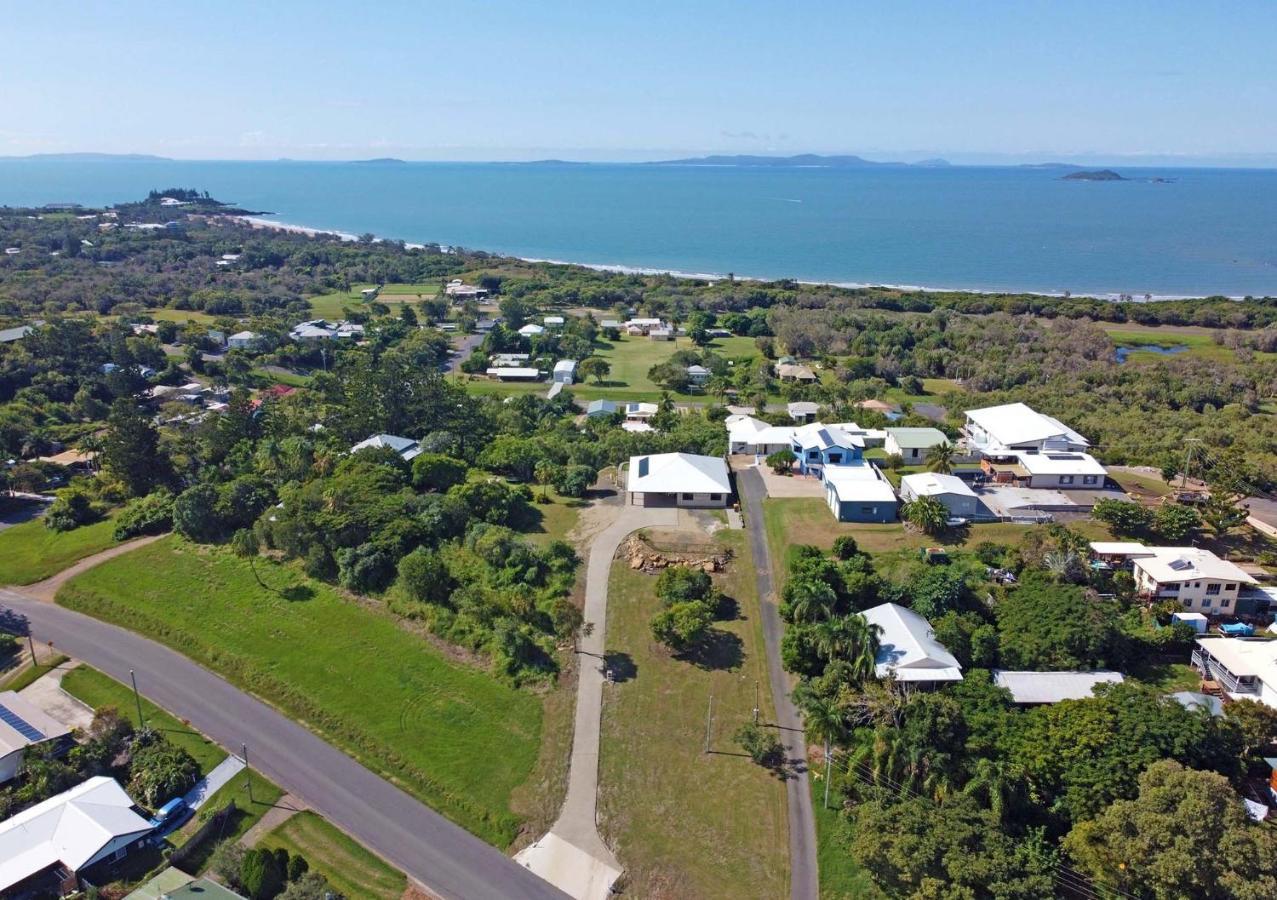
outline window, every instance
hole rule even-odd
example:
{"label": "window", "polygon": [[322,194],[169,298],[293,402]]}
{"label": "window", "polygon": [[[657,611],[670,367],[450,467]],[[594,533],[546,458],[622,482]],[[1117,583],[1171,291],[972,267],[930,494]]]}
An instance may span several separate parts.
{"label": "window", "polygon": [[1234,591],[1238,589],[1238,585],[1234,583],[1229,583],[1224,586],[1224,590],[1229,591]]}
{"label": "window", "polygon": [[1070,475],[1062,475],[1059,479],[1059,484],[1072,484],[1074,481],[1074,476]]}
{"label": "window", "polygon": [[832,453],[829,457],[829,462],[832,464],[838,464],[842,462],[842,455],[839,453]]}
{"label": "window", "polygon": [[1096,484],[1098,480],[1098,476],[1092,475],[1083,476],[1083,485],[1092,485]]}
{"label": "window", "polygon": [[1203,599],[1201,604],[1203,609],[1210,609],[1212,606],[1212,601],[1208,598]]}
{"label": "window", "polygon": [[1221,590],[1221,585],[1218,583],[1209,583],[1206,588],[1206,595],[1218,595]]}
{"label": "window", "polygon": [[874,507],[870,506],[862,506],[860,510],[862,514],[872,515],[875,511]]}
{"label": "window", "polygon": [[1220,605],[1221,608],[1228,608],[1231,604],[1231,599],[1226,597],[1221,600]]}
{"label": "window", "polygon": [[682,499],[686,501],[691,501],[695,498],[693,493],[682,493]]}
{"label": "window", "polygon": [[819,458],[819,452],[816,450],[812,450],[808,452],[808,459],[814,460]]}
{"label": "window", "polygon": [[714,493],[709,495],[710,501],[719,501],[723,498],[721,494]]}

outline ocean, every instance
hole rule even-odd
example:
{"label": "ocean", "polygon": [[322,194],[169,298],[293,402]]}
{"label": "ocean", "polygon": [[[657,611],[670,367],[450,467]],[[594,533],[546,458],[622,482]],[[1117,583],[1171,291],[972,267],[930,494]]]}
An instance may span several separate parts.
{"label": "ocean", "polygon": [[1119,169],[1128,182],[1062,181],[1060,170],[1004,167],[929,168],[881,166],[848,169],[556,164],[235,162],[0,159],[0,204],[25,206],[67,201],[98,205],[138,199],[154,188],[193,187],[243,207],[270,211],[280,223],[470,248],[529,258],[685,273],[952,289],[1167,297],[1201,295],[1277,295],[1277,170]]}

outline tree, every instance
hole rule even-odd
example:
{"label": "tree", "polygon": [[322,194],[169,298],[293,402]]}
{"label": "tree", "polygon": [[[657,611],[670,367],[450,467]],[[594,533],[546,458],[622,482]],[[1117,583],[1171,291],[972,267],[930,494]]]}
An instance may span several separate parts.
{"label": "tree", "polygon": [[943,474],[952,474],[956,452],[956,447],[951,441],[933,447],[928,451],[927,466],[928,471]]}
{"label": "tree", "polygon": [[198,484],[181,493],[173,502],[172,518],[174,529],[183,536],[196,542],[209,542],[217,539],[221,533],[222,525],[216,511],[219,498],[217,488],[210,484]]}
{"label": "tree", "polygon": [[703,569],[686,566],[671,566],[660,573],[656,585],[656,592],[666,605],[682,602],[703,601],[709,598],[713,588],[712,579]]}
{"label": "tree", "polygon": [[1119,628],[1120,609],[1115,602],[1089,597],[1083,589],[1070,585],[1053,583],[1039,575],[1032,574],[998,603],[995,611],[999,637],[1001,664],[1009,669],[1050,671],[1103,668],[1119,665],[1123,659],[1122,637]]}
{"label": "tree", "polygon": [[1236,723],[1241,733],[1245,756],[1264,752],[1277,741],[1277,710],[1257,701],[1249,699],[1242,699],[1227,704],[1224,708],[1226,718]]}
{"label": "tree", "polygon": [[61,492],[58,497],[49,508],[44,518],[45,526],[50,530],[58,532],[68,531],[93,521],[98,515],[88,495],[79,489],[71,488]]}
{"label": "tree", "polygon": [[130,763],[129,793],[147,806],[155,808],[176,796],[180,796],[193,786],[199,775],[199,765],[188,751],[171,743],[159,735],[143,733],[134,746]]}
{"label": "tree", "polygon": [[1248,515],[1246,510],[1238,504],[1238,495],[1229,491],[1212,489],[1211,494],[1200,508],[1201,520],[1215,536],[1222,536],[1232,529],[1244,523]]}
{"label": "tree", "polygon": [[583,378],[594,378],[597,384],[601,384],[611,371],[611,364],[603,357],[591,356],[579,361],[577,369]]}
{"label": "tree", "polygon": [[1171,760],[1154,762],[1138,779],[1139,793],[1134,799],[1116,801],[1093,820],[1081,822],[1065,837],[1063,844],[1076,866],[1102,886],[1135,896],[1169,900],[1186,897],[1227,900],[1277,896],[1277,877],[1271,863],[1277,856],[1277,836],[1271,828],[1251,823],[1244,806],[1225,778],[1215,773],[1191,770]]}
{"label": "tree", "polygon": [[148,494],[157,486],[168,480],[169,462],[160,450],[158,432],[131,401],[122,398],[114,403],[107,421],[107,433],[102,443],[102,467],[107,474],[121,482],[131,496],[142,496]]}
{"label": "tree", "polygon": [[247,561],[258,586],[267,589],[256,568],[255,562],[260,552],[259,540],[251,528],[241,528],[234,532],[231,538],[231,547],[236,556]]}
{"label": "tree", "polygon": [[927,496],[922,496],[903,505],[901,509],[901,517],[912,526],[928,534],[937,534],[945,528],[948,517],[948,513],[944,505],[934,498]]}
{"label": "tree", "polygon": [[1153,513],[1146,507],[1136,503],[1105,498],[1098,501],[1094,506],[1091,514],[1093,518],[1109,525],[1114,534],[1121,536],[1136,536],[1144,534],[1151,529],[1154,519]]}
{"label": "tree", "polygon": [[1165,503],[1156,509],[1153,516],[1152,529],[1162,539],[1173,544],[1181,544],[1201,525],[1201,517],[1193,507],[1176,503]]}
{"label": "tree", "polygon": [[707,635],[713,620],[713,609],[704,601],[681,601],[670,604],[656,614],[651,621],[650,627],[654,638],[677,653],[685,652],[701,642]]}
{"label": "tree", "polygon": [[963,573],[956,567],[937,565],[928,565],[917,575],[911,579],[907,587],[913,609],[926,619],[936,619],[949,612],[958,610],[966,602],[968,590]]}
{"label": "tree", "polygon": [[846,664],[849,677],[857,684],[875,676],[878,647],[878,627],[870,625],[861,615],[851,615],[842,618],[832,619],[813,625],[812,637],[815,649],[827,663],[836,660]]}
{"label": "tree", "polygon": [[465,482],[469,468],[463,461],[439,453],[422,453],[412,460],[412,484],[418,490],[442,493],[454,486]]}
{"label": "tree", "polygon": [[742,747],[755,763],[770,768],[776,768],[783,762],[784,756],[783,746],[775,734],[766,730],[756,722],[750,721],[739,727],[733,737],[738,745]]}
{"label": "tree", "polygon": [[832,554],[837,560],[845,561],[857,556],[860,554],[857,542],[853,536],[844,534],[835,538],[832,547]]}
{"label": "tree", "polygon": [[766,457],[766,464],[774,470],[777,474],[786,475],[790,473],[797,459],[796,455],[790,449],[782,449],[771,454]]}
{"label": "tree", "polygon": [[831,774],[831,742],[843,740],[847,733],[847,724],[844,719],[841,707],[831,699],[809,695],[795,691],[798,696],[794,698],[803,713],[804,728],[807,734],[822,742],[825,764],[823,807],[828,808]]}
{"label": "tree", "polygon": [[421,603],[442,604],[447,602],[451,592],[452,583],[446,567],[436,553],[424,547],[418,547],[400,560],[397,569],[398,575],[396,583],[410,599]]}
{"label": "tree", "polygon": [[308,871],[295,878],[290,878],[288,885],[277,900],[344,900],[344,896],[333,890],[326,878],[320,872]]}
{"label": "tree", "polygon": [[263,848],[253,848],[244,854],[239,879],[242,889],[248,894],[249,900],[273,900],[284,888],[286,872],[281,870],[278,859],[270,850]]}

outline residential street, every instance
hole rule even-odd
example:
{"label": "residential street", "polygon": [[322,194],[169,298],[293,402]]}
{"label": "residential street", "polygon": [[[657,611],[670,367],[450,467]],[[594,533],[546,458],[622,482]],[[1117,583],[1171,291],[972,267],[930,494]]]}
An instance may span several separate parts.
{"label": "residential street", "polygon": [[56,648],[128,684],[130,669],[135,669],[140,690],[160,706],[189,721],[193,727],[234,752],[247,742],[251,765],[334,824],[443,897],[470,900],[507,900],[511,898],[564,898],[563,894],[498,851],[433,811],[299,725],[172,650],[113,625],[0,588],[0,617],[25,619],[38,642],[51,641]]}
{"label": "residential street", "polygon": [[774,562],[770,557],[761,504],[766,493],[763,478],[755,467],[737,471],[737,488],[745,514],[752,555],[755,564],[769,679],[780,737],[788,759],[800,761],[798,770],[787,782],[791,872],[791,900],[819,900],[819,875],[814,817],[806,767],[806,745],[801,718],[789,695],[788,677],[781,664],[780,649],[783,627],[778,612],[772,576]]}

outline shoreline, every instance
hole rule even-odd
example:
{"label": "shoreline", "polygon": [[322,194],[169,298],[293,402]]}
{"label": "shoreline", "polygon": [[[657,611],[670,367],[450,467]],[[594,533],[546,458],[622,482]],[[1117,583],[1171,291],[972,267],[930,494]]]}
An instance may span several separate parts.
{"label": "shoreline", "polygon": [[[797,283],[806,286],[848,289],[882,289],[942,294],[959,293],[994,296],[1020,295],[1057,299],[1075,298],[1092,299],[1115,303],[1122,302],[1138,303],[1204,299],[1208,296],[1219,296],[1241,303],[1243,296],[1192,294],[1150,294],[1147,299],[1142,295],[1124,301],[1120,292],[1103,293],[1026,290],[941,287],[919,285],[819,280],[791,279]],[[721,281],[727,278],[726,273],[700,273],[664,268],[605,263],[594,263],[538,257],[529,257],[485,251],[524,262],[581,267],[598,272],[637,275],[663,275],[686,280]],[[339,230],[283,222],[259,216],[237,215],[231,217],[255,228],[312,236],[335,236],[343,241],[357,242],[360,236]],[[762,283],[773,282],[787,279],[735,274],[735,281]],[[404,246],[409,249],[423,249],[426,244],[405,242]],[[438,244],[444,252],[451,252],[452,245]],[[375,236],[374,241],[389,240],[381,236]]]}

